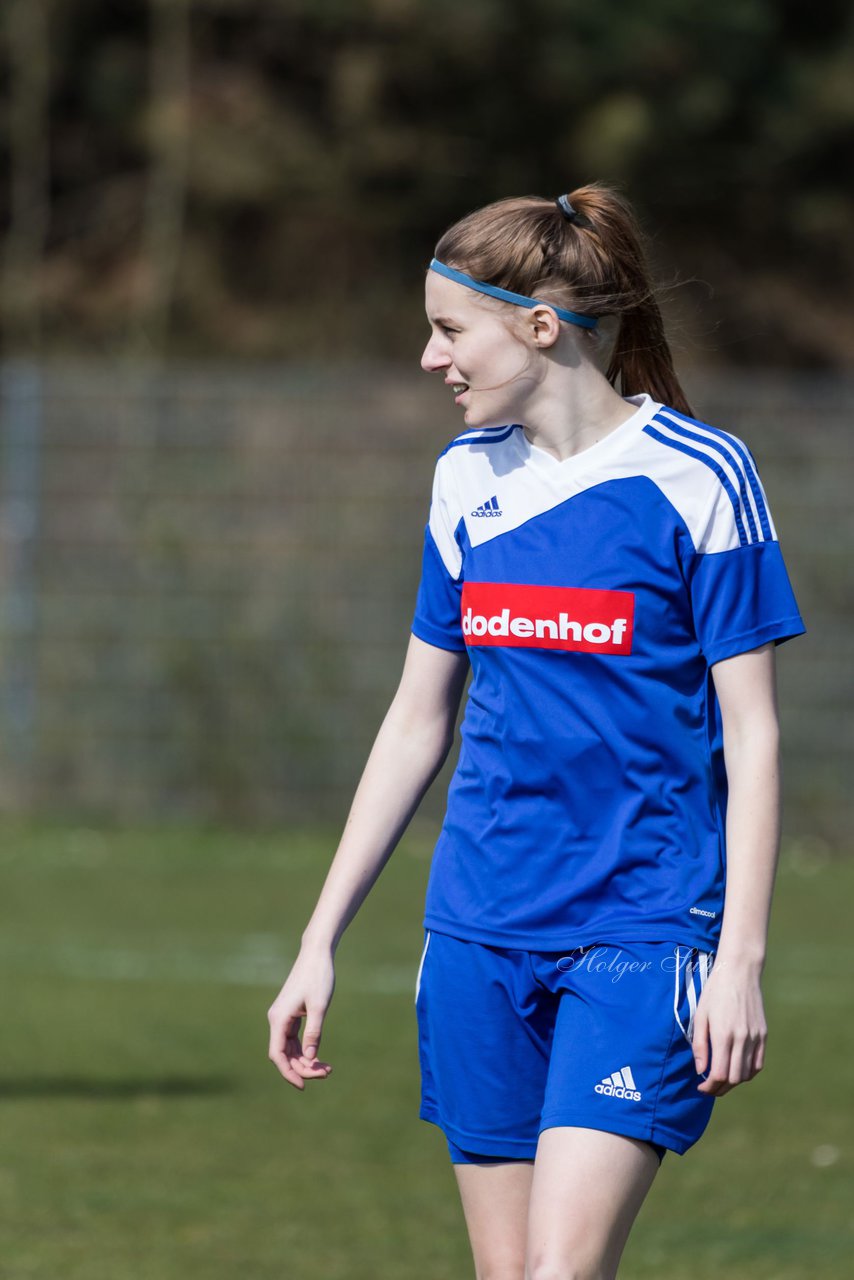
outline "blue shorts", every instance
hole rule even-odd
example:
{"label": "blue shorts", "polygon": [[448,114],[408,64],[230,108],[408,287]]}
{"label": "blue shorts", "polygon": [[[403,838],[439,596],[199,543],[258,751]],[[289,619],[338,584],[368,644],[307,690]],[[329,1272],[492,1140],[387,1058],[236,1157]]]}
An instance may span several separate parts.
{"label": "blue shorts", "polygon": [[555,1126],[577,1126],[609,1131],[650,1142],[662,1159],[666,1148],[682,1154],[699,1139],[708,1124],[715,1098],[696,1089],[705,1077],[696,1072],[691,1044],[695,1006],[713,964],[713,953],[670,942],[597,943],[564,952],[515,950],[463,940],[426,929],[415,994],[422,1085],[420,1117],[442,1128],[454,1163],[534,1159],[539,1132]]}

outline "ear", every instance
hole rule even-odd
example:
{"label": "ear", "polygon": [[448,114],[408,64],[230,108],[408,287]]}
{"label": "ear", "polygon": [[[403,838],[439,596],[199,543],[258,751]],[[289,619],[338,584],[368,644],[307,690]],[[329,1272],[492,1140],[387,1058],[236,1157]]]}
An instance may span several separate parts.
{"label": "ear", "polygon": [[554,345],[560,336],[560,323],[553,309],[547,305],[541,304],[530,310],[528,316],[529,332],[536,346],[542,349],[548,348]]}

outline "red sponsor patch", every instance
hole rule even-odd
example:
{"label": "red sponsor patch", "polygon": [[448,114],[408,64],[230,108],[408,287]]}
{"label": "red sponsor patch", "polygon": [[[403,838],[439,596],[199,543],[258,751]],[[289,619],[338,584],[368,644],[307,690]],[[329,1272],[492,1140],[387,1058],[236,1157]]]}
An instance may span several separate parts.
{"label": "red sponsor patch", "polygon": [[461,608],[462,628],[466,644],[472,646],[491,645],[556,649],[614,654],[631,654],[635,593],[625,591],[503,583],[467,582],[463,585]]}

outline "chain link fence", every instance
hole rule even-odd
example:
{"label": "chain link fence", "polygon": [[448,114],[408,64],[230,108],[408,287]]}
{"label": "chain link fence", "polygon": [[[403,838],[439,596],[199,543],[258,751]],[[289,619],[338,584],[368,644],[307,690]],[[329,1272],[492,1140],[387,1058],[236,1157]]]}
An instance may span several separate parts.
{"label": "chain link fence", "polygon": [[[368,751],[397,682],[409,634],[435,455],[463,427],[438,380],[395,367],[317,368],[138,367],[11,362],[2,367],[2,427],[0,431],[0,722],[3,766],[0,799],[6,813],[47,813],[89,820],[145,821],[164,817],[230,823],[343,820]],[[851,615],[854,524],[850,414],[854,381],[845,378],[726,373],[685,379],[699,417],[743,436],[756,456],[808,633],[778,650],[778,673],[784,745],[784,824],[787,835],[847,846],[854,737]],[[438,818],[455,751],[422,810]]]}

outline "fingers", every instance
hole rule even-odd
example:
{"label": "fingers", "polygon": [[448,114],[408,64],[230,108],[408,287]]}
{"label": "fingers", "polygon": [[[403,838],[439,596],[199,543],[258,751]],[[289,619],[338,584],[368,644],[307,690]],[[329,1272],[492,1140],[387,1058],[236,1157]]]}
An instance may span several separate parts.
{"label": "fingers", "polygon": [[299,1042],[299,1029],[302,1017],[300,1013],[284,1016],[276,1010],[275,1004],[268,1013],[270,1028],[269,1057],[284,1078],[298,1090],[304,1090],[306,1080],[326,1078],[332,1071],[331,1064],[318,1060],[317,1055],[322,1025],[322,1014],[317,1013],[306,1015],[311,1029],[306,1031],[305,1046]]}
{"label": "fingers", "polygon": [[[764,1028],[754,1031],[742,1032],[721,1038],[710,1037],[712,1045],[711,1062],[707,1079],[698,1086],[698,1091],[717,1097],[723,1096],[733,1088],[754,1078],[764,1065],[764,1052],[767,1033]],[[702,1056],[695,1055],[698,1074],[703,1074],[705,1069],[706,1047],[704,1046]]]}
{"label": "fingers", "polygon": [[[304,1089],[303,1079],[294,1066],[294,1061],[300,1052],[293,1028],[293,1019],[283,1022],[275,1015],[275,1010],[271,1009],[268,1014],[270,1022],[270,1039],[268,1056],[285,1079],[299,1090]],[[299,1019],[296,1019],[296,1031],[299,1026]]]}
{"label": "fingers", "polygon": [[708,1020],[705,1014],[702,1003],[696,1011],[692,1037],[692,1046],[696,1070],[699,1075],[705,1074],[709,1064],[710,1053]]}
{"label": "fingers", "polygon": [[305,1032],[303,1036],[303,1056],[306,1061],[311,1062],[316,1059],[322,1032],[322,1012],[315,1010],[309,1010],[307,1014]]}
{"label": "fingers", "polygon": [[761,1038],[754,1055],[754,1075],[763,1069],[765,1060],[765,1050],[767,1038],[767,1031]]}

